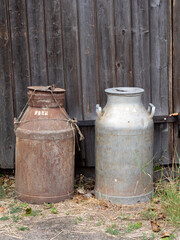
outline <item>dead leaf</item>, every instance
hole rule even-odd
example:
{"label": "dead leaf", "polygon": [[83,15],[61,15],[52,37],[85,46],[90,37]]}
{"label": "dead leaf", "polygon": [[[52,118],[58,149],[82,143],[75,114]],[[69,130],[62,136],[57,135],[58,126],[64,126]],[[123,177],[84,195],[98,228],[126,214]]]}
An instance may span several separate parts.
{"label": "dead leaf", "polygon": [[88,198],[92,198],[94,196],[90,193],[86,193],[84,196]]}
{"label": "dead leaf", "polygon": [[76,195],[75,197],[74,195],[73,201],[79,204],[80,203],[81,203],[87,200],[87,196],[86,198],[85,195]]}
{"label": "dead leaf", "polygon": [[99,204],[102,208],[100,209],[104,210],[110,206],[105,202],[101,200],[100,199]]}
{"label": "dead leaf", "polygon": [[151,227],[153,232],[159,232],[160,230],[160,226],[157,224],[158,223],[151,220],[150,223],[151,223]]}
{"label": "dead leaf", "polygon": [[158,220],[162,220],[166,218],[166,216],[162,213],[160,213],[157,218]]}
{"label": "dead leaf", "polygon": [[87,193],[86,192],[84,188],[84,187],[80,188],[79,188],[76,190],[78,193],[83,195]]}
{"label": "dead leaf", "polygon": [[49,209],[54,207],[54,204],[52,203],[45,203],[44,201],[44,205],[43,208],[45,209]]}
{"label": "dead leaf", "polygon": [[170,234],[167,230],[166,232],[163,232],[161,236],[161,238],[171,237],[169,236],[171,236],[171,232]]}
{"label": "dead leaf", "polygon": [[4,212],[4,207],[0,207],[0,211],[1,213]]}
{"label": "dead leaf", "polygon": [[15,183],[12,183],[11,187],[14,188],[15,188]]}
{"label": "dead leaf", "polygon": [[160,203],[160,200],[157,198],[153,198],[153,202],[156,204]]}

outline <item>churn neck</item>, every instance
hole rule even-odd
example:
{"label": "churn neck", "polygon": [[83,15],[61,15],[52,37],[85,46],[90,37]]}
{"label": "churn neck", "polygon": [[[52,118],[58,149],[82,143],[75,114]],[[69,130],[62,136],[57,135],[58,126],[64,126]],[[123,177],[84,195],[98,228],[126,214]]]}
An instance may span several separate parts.
{"label": "churn neck", "polygon": [[108,97],[107,104],[115,104],[124,103],[129,104],[127,103],[133,104],[137,103],[142,103],[141,97],[144,91],[144,89],[135,87],[117,87],[115,88],[109,88],[105,90],[106,93]]}
{"label": "churn neck", "polygon": [[54,108],[63,107],[64,105],[65,94],[65,90],[60,88],[56,88],[53,84],[52,86],[32,86],[28,87],[28,105],[32,107],[43,108]]}

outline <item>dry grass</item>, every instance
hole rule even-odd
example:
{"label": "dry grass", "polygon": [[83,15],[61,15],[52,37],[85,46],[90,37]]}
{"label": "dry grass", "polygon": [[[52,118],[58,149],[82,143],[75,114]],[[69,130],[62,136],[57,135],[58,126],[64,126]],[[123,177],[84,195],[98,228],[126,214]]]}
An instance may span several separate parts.
{"label": "dry grass", "polygon": [[[94,198],[93,193],[93,187],[94,181],[90,181],[85,183],[82,181],[76,187],[76,193],[73,199],[55,204],[35,205],[23,203],[15,198],[14,193],[14,179],[6,176],[3,180],[1,188],[2,188],[3,195],[0,199],[0,233],[5,233],[11,236],[21,239],[23,230],[24,231],[32,230],[26,224],[29,220],[34,223],[44,220],[45,221],[57,217],[69,217],[74,220],[74,225],[76,225],[76,232],[89,232],[87,233],[102,232],[109,235],[120,236],[125,236],[129,239],[161,239],[162,231],[168,231],[169,233],[173,233],[175,229],[164,214],[162,204],[158,198],[154,198],[153,202],[145,203],[139,203],[132,205],[117,205],[113,204],[108,201],[101,201]],[[158,221],[158,223],[161,227],[161,231],[157,233],[153,233],[152,230],[150,220]],[[139,228],[135,228],[138,223]],[[82,191],[82,195],[78,193]],[[8,183],[10,187],[7,187]]]}

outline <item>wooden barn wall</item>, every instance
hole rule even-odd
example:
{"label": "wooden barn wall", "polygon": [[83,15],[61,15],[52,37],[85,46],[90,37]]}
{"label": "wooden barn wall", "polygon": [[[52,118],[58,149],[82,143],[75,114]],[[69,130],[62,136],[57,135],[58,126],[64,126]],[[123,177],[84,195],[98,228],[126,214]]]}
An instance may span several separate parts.
{"label": "wooden barn wall", "polygon": [[[15,139],[13,131],[13,118],[19,115],[27,100],[26,94],[28,85],[46,85],[54,83],[58,86],[66,89],[66,109],[71,117],[75,117],[79,120],[92,120],[96,119],[95,106],[99,102],[103,108],[106,102],[105,88],[119,86],[133,86],[145,88],[143,99],[146,108],[150,101],[156,106],[156,115],[168,114],[173,111],[180,111],[179,85],[180,73],[180,55],[179,51],[180,21],[179,15],[180,5],[178,0],[50,0],[0,0],[0,7],[0,140],[0,168],[14,168],[14,153]],[[171,161],[173,153],[172,149],[174,140],[180,151],[178,139],[172,124],[155,124],[155,148],[156,160],[161,159],[164,165]],[[76,165],[94,166],[94,126],[81,127],[86,140],[81,143],[81,152],[77,152]],[[172,41],[174,45],[174,56],[172,49]]]}

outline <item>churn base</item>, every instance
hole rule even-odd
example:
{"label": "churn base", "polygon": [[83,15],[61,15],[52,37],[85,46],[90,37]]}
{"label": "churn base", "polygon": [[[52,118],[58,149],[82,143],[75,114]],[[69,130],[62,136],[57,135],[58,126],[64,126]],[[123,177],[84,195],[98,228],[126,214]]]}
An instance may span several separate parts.
{"label": "churn base", "polygon": [[150,192],[146,194],[135,196],[122,197],[118,196],[111,196],[98,192],[95,189],[95,197],[100,200],[108,200],[115,204],[128,204],[128,205],[137,203],[138,202],[146,202],[151,199],[152,199],[152,197],[153,191]]}
{"label": "churn base", "polygon": [[20,201],[26,202],[31,204],[35,204],[52,203],[57,203],[65,200],[68,199],[72,198],[72,197],[74,193],[74,191],[66,195],[47,197],[43,196],[34,196],[30,195],[22,194],[16,191],[15,190],[17,197],[17,199],[22,200]]}

